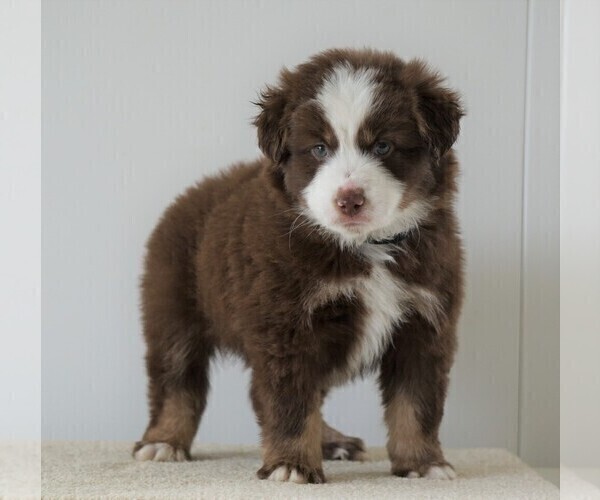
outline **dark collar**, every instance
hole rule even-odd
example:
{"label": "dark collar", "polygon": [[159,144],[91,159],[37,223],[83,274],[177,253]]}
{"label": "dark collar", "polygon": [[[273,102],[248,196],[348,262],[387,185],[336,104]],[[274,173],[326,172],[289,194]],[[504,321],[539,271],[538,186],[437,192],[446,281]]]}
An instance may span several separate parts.
{"label": "dark collar", "polygon": [[370,239],[372,238],[367,239],[367,243],[372,244],[378,245],[391,244],[397,245],[407,238],[408,234],[406,233],[398,233],[390,238],[382,239]]}

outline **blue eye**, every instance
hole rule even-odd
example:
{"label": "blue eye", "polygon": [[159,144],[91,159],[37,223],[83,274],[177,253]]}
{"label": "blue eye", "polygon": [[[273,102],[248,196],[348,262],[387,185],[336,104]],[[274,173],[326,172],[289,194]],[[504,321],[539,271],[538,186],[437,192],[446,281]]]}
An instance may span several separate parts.
{"label": "blue eye", "polygon": [[319,145],[314,146],[311,151],[314,157],[318,159],[322,159],[328,156],[328,151],[326,146],[322,144],[317,144]]}
{"label": "blue eye", "polygon": [[379,141],[374,145],[373,149],[373,153],[378,156],[383,156],[387,155],[390,151],[391,150],[391,146],[388,142],[384,141]]}

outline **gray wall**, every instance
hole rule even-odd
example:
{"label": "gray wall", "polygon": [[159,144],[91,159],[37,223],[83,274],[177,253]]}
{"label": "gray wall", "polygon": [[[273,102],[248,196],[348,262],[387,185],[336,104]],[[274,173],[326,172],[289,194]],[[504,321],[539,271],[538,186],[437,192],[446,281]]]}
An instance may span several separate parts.
{"label": "gray wall", "polygon": [[[558,219],[544,211],[544,200],[556,201],[558,155],[538,155],[544,145],[558,143],[557,72],[558,2],[537,0],[373,1],[128,1],[102,2],[54,1],[43,4],[43,361],[43,437],[53,439],[138,439],[146,423],[145,391],[137,287],[144,242],[164,207],[182,190],[197,179],[234,161],[258,156],[255,133],[248,123],[256,111],[250,103],[264,84],[274,80],[281,65],[295,65],[317,51],[334,46],[368,46],[393,50],[404,58],[423,57],[449,77],[449,83],[463,93],[468,112],[457,148],[463,167],[459,208],[467,254],[467,298],[460,328],[460,342],[442,434],[443,443],[450,447],[497,446],[517,452],[536,465],[558,464],[558,268],[556,262]],[[206,442],[251,443],[259,435],[247,397],[248,375],[236,364],[226,360],[213,369],[213,392],[197,439]],[[377,392],[371,378],[333,393],[324,410],[326,417],[345,431],[362,436],[371,445],[382,444],[385,438]],[[538,176],[549,175],[548,190],[536,189]],[[551,98],[535,101],[539,88],[545,88]],[[542,285],[549,296],[535,295]]]}

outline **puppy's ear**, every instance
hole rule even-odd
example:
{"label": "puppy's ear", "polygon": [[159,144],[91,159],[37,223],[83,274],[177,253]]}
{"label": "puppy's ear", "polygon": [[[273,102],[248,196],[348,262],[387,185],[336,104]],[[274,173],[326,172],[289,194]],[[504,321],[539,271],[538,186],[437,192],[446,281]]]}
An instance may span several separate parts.
{"label": "puppy's ear", "polygon": [[259,146],[263,153],[276,164],[282,161],[287,154],[286,148],[287,132],[287,127],[284,121],[286,110],[287,100],[282,89],[275,87],[268,87],[260,93],[260,98],[255,104],[260,107],[260,112],[254,119],[253,123],[257,128]]}
{"label": "puppy's ear", "polygon": [[406,64],[402,72],[404,83],[415,92],[417,100],[415,113],[420,134],[428,144],[431,152],[434,157],[439,159],[451,148],[458,136],[460,129],[460,119],[464,115],[459,96],[456,92],[443,86],[444,79],[438,74],[429,69],[422,60],[412,60]]}

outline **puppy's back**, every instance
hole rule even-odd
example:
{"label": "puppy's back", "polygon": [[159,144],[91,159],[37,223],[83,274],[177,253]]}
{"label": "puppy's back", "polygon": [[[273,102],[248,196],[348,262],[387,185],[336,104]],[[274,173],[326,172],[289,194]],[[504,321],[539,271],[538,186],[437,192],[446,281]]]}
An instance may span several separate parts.
{"label": "puppy's back", "polygon": [[[250,163],[239,163],[214,176],[208,177],[185,191],[166,209],[147,242],[147,247],[144,270],[141,281],[142,293],[142,312],[144,321],[155,321],[168,310],[177,309],[177,314],[193,320],[198,314],[196,255],[205,236],[207,220],[217,218],[223,225],[227,225],[226,215],[230,210],[225,209],[234,197],[243,196],[248,190],[248,185],[260,178],[262,166],[261,161]],[[165,294],[165,290],[170,290],[172,294]]]}

